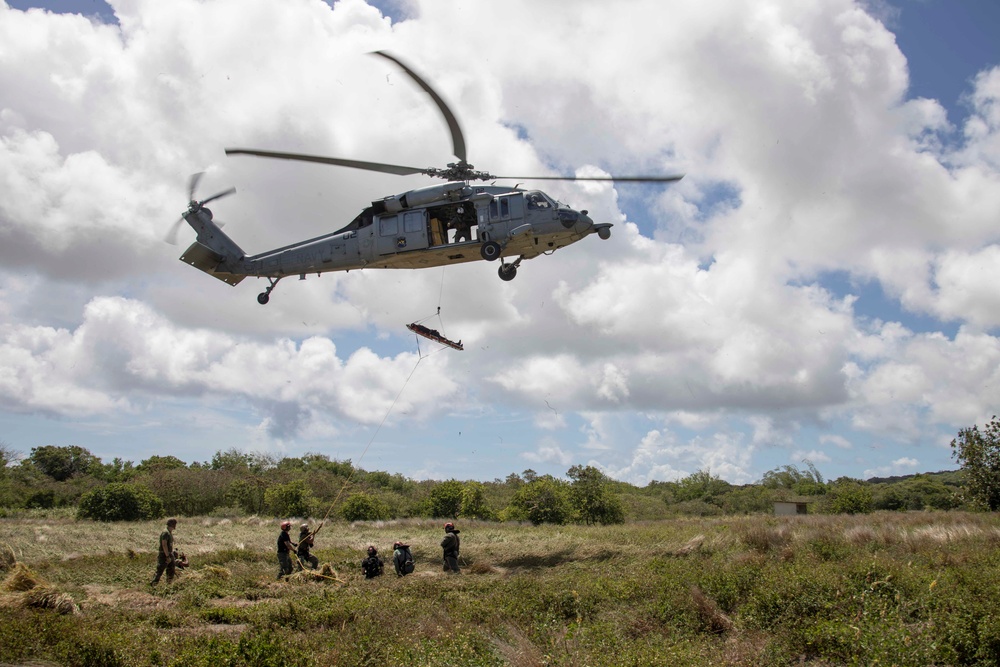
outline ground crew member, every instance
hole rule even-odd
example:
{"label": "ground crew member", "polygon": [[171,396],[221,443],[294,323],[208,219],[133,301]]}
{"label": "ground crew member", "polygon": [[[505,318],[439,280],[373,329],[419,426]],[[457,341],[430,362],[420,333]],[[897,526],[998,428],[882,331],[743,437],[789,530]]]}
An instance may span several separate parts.
{"label": "ground crew member", "polygon": [[459,530],[454,527],[453,523],[450,522],[445,524],[445,536],[441,543],[443,551],[444,571],[454,575],[460,572],[458,561],[460,550],[460,545]]}
{"label": "ground crew member", "polygon": [[319,565],[319,559],[310,553],[311,548],[314,544],[314,540],[309,528],[309,524],[301,524],[297,552],[298,563],[296,564],[297,570],[302,571],[304,563],[309,565],[310,569],[317,569]]}
{"label": "ground crew member", "polygon": [[292,574],[293,568],[290,554],[298,546],[290,540],[289,531],[291,527],[291,522],[286,520],[282,522],[280,526],[281,530],[277,540],[277,552],[279,567],[278,580],[280,580],[285,576]]}
{"label": "ground crew member", "polygon": [[368,555],[361,563],[362,569],[366,579],[374,578],[383,574],[384,564],[382,560],[377,553],[377,549],[371,544],[366,551]]}
{"label": "ground crew member", "polygon": [[171,518],[166,521],[166,530],[161,533],[158,544],[157,569],[152,584],[154,585],[158,583],[162,574],[166,571],[168,583],[172,581],[175,575],[175,563],[172,532],[177,524],[177,519]]}
{"label": "ground crew member", "polygon": [[397,576],[404,576],[413,572],[414,568],[414,561],[409,546],[397,540],[393,545],[393,564]]}

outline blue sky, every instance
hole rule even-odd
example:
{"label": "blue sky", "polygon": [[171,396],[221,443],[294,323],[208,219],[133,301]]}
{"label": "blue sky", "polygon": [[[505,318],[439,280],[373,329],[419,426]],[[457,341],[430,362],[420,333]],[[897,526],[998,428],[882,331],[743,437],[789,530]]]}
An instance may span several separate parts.
{"label": "blue sky", "polygon": [[[697,2],[575,5],[572,21],[556,3],[489,7],[448,0],[316,3],[278,0],[18,2],[0,7],[0,185],[19,196],[0,205],[0,440],[21,453],[43,444],[82,445],[106,460],[170,453],[192,462],[232,447],[294,456],[311,451],[418,478],[492,479],[529,468],[561,476],[573,464],[592,464],[637,485],[707,470],[732,482],[751,482],[777,466],[811,460],[826,477],[905,474],[953,468],[948,443],[958,429],[990,418],[1000,397],[1000,300],[994,286],[1000,275],[1000,49],[995,38],[1000,6],[991,1],[768,0],[743,7]],[[188,174],[207,169],[200,197],[236,185],[238,193],[212,208],[249,253],[339,228],[371,200],[424,185],[427,181],[223,156],[223,147],[236,145],[410,164],[449,162],[447,134],[421,93],[364,52],[386,48],[409,61],[437,85],[463,123],[473,164],[496,172],[537,173],[545,169],[686,172],[678,185],[622,188],[545,183],[546,192],[615,225],[611,241],[592,239],[524,264],[515,282],[504,283],[482,262],[444,270],[355,272],[280,284],[267,308],[257,305],[253,280],[231,289],[176,261],[182,248],[162,244],[163,233],[184,207]],[[402,325],[432,315],[431,324],[466,342],[464,354],[419,344]],[[499,37],[482,49],[483,26]]]}

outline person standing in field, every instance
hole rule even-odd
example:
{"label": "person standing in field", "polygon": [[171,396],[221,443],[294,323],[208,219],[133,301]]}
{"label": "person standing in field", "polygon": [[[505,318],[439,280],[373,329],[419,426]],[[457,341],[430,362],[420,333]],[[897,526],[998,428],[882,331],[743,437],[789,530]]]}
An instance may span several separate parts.
{"label": "person standing in field", "polygon": [[305,563],[312,569],[317,569],[319,565],[319,559],[310,553],[311,548],[314,544],[314,539],[310,531],[308,524],[301,524],[297,552],[298,563],[296,564],[297,570],[302,570]]}
{"label": "person standing in field", "polygon": [[166,521],[166,530],[161,533],[158,544],[157,567],[154,578],[150,584],[154,585],[158,583],[165,570],[168,583],[172,581],[175,575],[175,563],[172,533],[177,524],[177,519],[171,518]]}
{"label": "person standing in field", "polygon": [[279,567],[278,580],[293,573],[293,567],[290,554],[298,546],[290,540],[289,531],[291,527],[291,522],[286,520],[280,524],[281,531],[279,534],[277,542],[277,552]]}
{"label": "person standing in field", "polygon": [[444,571],[450,574],[456,574],[460,573],[458,561],[460,550],[460,545],[459,530],[455,528],[453,523],[450,522],[445,524],[445,536],[441,543],[443,551]]}

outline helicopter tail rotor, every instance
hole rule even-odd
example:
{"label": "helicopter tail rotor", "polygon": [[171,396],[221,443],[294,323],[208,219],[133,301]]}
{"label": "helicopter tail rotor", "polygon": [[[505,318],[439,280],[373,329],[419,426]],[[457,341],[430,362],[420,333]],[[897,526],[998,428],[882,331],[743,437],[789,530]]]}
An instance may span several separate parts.
{"label": "helicopter tail rotor", "polygon": [[[164,241],[172,245],[176,245],[178,232],[181,224],[185,219],[186,215],[200,211],[208,203],[235,193],[237,188],[232,187],[200,201],[196,200],[194,194],[198,184],[203,176],[205,172],[199,172],[192,175],[189,181],[188,197],[189,199],[188,210],[172,224],[164,237]],[[225,225],[220,221],[216,221],[216,225],[221,228]]]}

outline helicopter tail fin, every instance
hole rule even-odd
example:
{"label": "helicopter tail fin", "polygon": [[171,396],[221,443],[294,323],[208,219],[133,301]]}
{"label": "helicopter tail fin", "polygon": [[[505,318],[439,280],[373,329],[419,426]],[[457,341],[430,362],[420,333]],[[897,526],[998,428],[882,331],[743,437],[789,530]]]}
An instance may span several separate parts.
{"label": "helicopter tail fin", "polygon": [[180,256],[181,260],[235,287],[247,275],[231,272],[245,255],[244,251],[229,237],[221,229],[212,219],[212,213],[206,208],[200,207],[187,213],[183,217],[197,233],[197,240]]}

